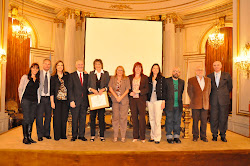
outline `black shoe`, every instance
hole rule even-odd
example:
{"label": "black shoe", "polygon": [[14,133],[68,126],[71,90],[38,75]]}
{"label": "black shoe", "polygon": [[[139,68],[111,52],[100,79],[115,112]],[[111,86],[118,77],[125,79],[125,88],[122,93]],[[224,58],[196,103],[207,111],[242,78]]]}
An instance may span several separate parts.
{"label": "black shoe", "polygon": [[83,141],[87,141],[88,140],[84,137],[79,137],[77,138]]}
{"label": "black shoe", "polygon": [[65,137],[61,137],[61,139],[67,139],[66,135]]}
{"label": "black shoe", "polygon": [[100,138],[101,142],[105,142],[105,138]]}
{"label": "black shoe", "polygon": [[59,141],[61,139],[54,139],[55,141]]}
{"label": "black shoe", "polygon": [[174,142],[179,144],[180,142],[181,144],[181,140],[178,138],[174,138]]}
{"label": "black shoe", "polygon": [[50,139],[51,139],[51,136],[44,136],[45,138]]}
{"label": "black shoe", "polygon": [[73,137],[72,136],[71,141],[75,141],[77,138],[78,137]]}
{"label": "black shoe", "polygon": [[39,136],[38,141],[43,141],[43,139],[44,138],[40,137]]}
{"label": "black shoe", "polygon": [[31,143],[38,143],[31,138],[32,132],[32,125],[34,124],[28,124],[28,138]]}
{"label": "black shoe", "polygon": [[198,138],[193,138],[193,141],[196,142],[198,141]]}
{"label": "black shoe", "polygon": [[223,142],[227,142],[227,139],[225,137],[221,137],[221,139]]}
{"label": "black shoe", "polygon": [[212,141],[217,141],[217,137],[214,137],[213,135]]}
{"label": "black shoe", "polygon": [[154,142],[154,139],[149,139],[148,142]]}
{"label": "black shoe", "polygon": [[171,139],[167,139],[167,141],[169,144],[173,144],[175,142]]}
{"label": "black shoe", "polygon": [[160,144],[160,141],[155,141],[155,144]]}
{"label": "black shoe", "polygon": [[23,139],[23,143],[26,144],[31,144],[31,143],[27,137]]}
{"label": "black shoe", "polygon": [[208,139],[206,138],[201,138],[202,141],[207,142],[208,142]]}

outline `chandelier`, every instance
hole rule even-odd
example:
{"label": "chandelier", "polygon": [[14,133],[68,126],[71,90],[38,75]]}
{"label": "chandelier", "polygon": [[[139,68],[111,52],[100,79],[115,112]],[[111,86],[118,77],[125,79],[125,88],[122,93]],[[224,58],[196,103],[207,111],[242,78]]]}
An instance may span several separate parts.
{"label": "chandelier", "polygon": [[[21,19],[19,19],[19,25],[12,25],[12,36],[18,38],[19,38],[21,43],[28,38],[30,38],[31,34],[31,30],[32,31],[30,27],[24,25],[23,17],[21,17]],[[24,0],[22,2],[22,16],[23,16],[23,10]],[[17,16],[17,11],[15,11],[13,15],[15,16],[13,17]],[[12,20],[13,22],[13,19]]]}
{"label": "chandelier", "polygon": [[234,59],[234,61],[236,65],[238,68],[239,69],[247,72],[247,74],[250,74],[250,43],[247,43],[243,49],[243,50],[242,54]]}
{"label": "chandelier", "polygon": [[208,44],[214,48],[216,49],[220,46],[224,44],[224,34],[220,33],[218,26],[216,26],[215,29],[214,33],[210,34],[208,40]]}
{"label": "chandelier", "polygon": [[19,25],[13,25],[12,28],[12,36],[20,39],[21,43],[22,42],[28,38],[30,38],[31,34],[31,29],[30,27],[24,26],[23,22],[21,21]]}

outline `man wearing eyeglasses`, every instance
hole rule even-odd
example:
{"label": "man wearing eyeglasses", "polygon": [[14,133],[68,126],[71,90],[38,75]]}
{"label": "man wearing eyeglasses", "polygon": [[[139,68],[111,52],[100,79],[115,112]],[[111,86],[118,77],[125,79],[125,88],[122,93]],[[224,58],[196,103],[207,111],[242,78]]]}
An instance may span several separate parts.
{"label": "man wearing eyeglasses", "polygon": [[165,129],[167,133],[166,135],[167,137],[167,142],[171,144],[176,143],[181,143],[180,136],[180,131],[181,119],[183,107],[182,95],[184,90],[184,86],[185,84],[184,80],[180,79],[180,69],[179,67],[175,67],[172,72],[172,77],[170,77],[166,79],[166,108],[165,106],[166,118]]}

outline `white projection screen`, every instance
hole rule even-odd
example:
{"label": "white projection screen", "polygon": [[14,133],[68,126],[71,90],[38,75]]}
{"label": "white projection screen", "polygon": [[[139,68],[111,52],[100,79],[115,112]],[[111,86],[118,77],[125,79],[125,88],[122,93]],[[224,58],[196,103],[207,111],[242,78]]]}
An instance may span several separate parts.
{"label": "white projection screen", "polygon": [[131,20],[121,19],[94,18],[86,18],[85,51],[85,70],[89,72],[93,70],[93,61],[96,59],[102,59],[104,65],[104,70],[108,71],[110,75],[114,75],[116,67],[120,65],[125,68],[126,75],[132,74],[133,66],[135,62],[141,62],[143,66],[144,74],[149,75],[151,67],[154,63],[158,63],[162,69],[162,22],[158,21]]}

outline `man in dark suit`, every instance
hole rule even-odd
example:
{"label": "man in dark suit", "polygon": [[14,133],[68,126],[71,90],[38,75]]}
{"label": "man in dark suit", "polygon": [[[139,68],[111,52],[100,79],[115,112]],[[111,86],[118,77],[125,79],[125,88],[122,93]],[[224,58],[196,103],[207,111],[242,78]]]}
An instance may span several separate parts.
{"label": "man in dark suit", "polygon": [[211,107],[210,116],[211,131],[213,135],[213,141],[217,141],[218,133],[218,129],[220,130],[220,134],[222,142],[227,142],[226,135],[228,116],[229,107],[230,101],[230,91],[231,93],[233,87],[232,84],[232,79],[229,73],[221,71],[222,65],[220,61],[216,61],[213,63],[214,73],[209,74],[208,76],[211,80],[211,86],[210,103]]}
{"label": "man in dark suit", "polygon": [[88,80],[88,74],[85,73],[83,69],[84,69],[84,65],[82,60],[78,60],[77,62],[76,60],[76,69],[78,70],[70,74],[69,85],[69,98],[71,110],[72,118],[72,137],[71,141],[76,141],[77,137],[83,141],[88,141],[85,137],[85,132],[86,116],[88,105],[88,96],[87,98],[88,92],[87,88]]}
{"label": "man in dark suit", "polygon": [[[166,135],[167,137],[167,142],[171,144],[175,142],[177,143],[181,143],[180,139],[180,129],[181,119],[183,107],[182,96],[184,89],[184,84],[185,84],[184,80],[183,80],[179,78],[180,74],[180,68],[176,67],[175,66],[172,73],[172,77],[167,78],[166,81],[166,105],[165,109],[166,113],[166,118],[165,129],[167,133]],[[173,131],[173,136],[172,134]],[[174,136],[174,141],[173,139]]]}

